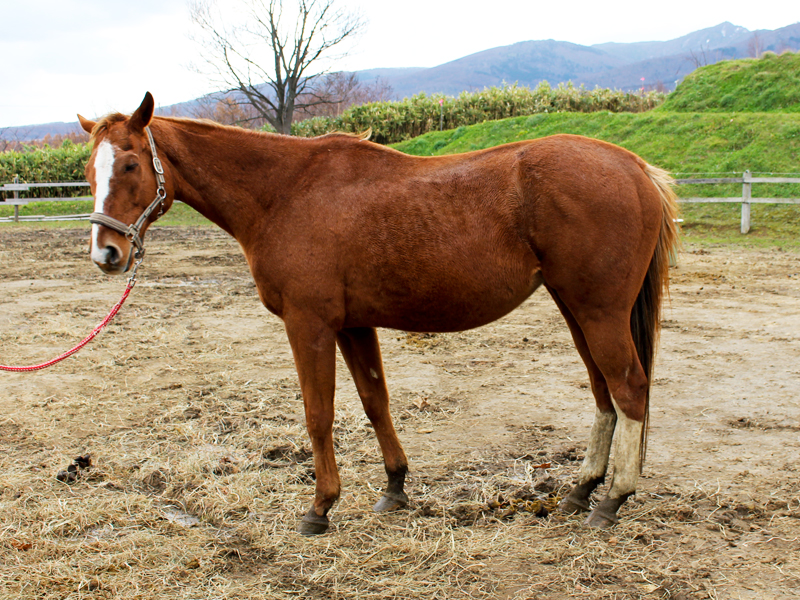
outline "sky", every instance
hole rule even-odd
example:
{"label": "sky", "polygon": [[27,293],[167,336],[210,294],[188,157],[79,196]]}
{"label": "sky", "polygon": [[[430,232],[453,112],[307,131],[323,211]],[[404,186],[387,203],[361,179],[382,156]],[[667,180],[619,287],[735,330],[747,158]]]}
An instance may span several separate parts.
{"label": "sky", "polygon": [[[199,46],[189,37],[192,31],[187,0],[0,0],[0,54],[5,57],[0,65],[0,127],[76,120],[76,112],[92,119],[112,111],[130,112],[136,109],[146,91],[151,91],[160,107],[187,100],[218,90],[210,79],[196,71]],[[359,11],[366,23],[363,33],[346,49],[348,54],[325,66],[337,70],[356,70],[381,67],[431,67],[493,47],[529,40],[552,39],[587,45],[606,42],[664,41],[727,21],[751,30],[779,28],[800,21],[800,3],[796,0],[771,0],[755,7],[752,1],[728,0],[613,1],[559,0],[334,0],[345,9]],[[230,9],[236,0],[219,0]]]}

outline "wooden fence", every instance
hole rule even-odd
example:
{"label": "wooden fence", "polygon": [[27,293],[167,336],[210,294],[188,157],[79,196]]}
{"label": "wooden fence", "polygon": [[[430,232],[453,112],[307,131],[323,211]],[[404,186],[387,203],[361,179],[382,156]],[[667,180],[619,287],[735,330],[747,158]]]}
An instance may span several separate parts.
{"label": "wooden fence", "polygon": [[[800,198],[752,198],[752,185],[759,183],[800,183],[800,177],[753,177],[748,169],[741,177],[725,178],[694,178],[676,179],[676,184],[742,184],[742,197],[705,198],[699,197],[681,198],[679,202],[694,203],[741,203],[741,233],[745,234],[749,232],[751,226],[750,209],[752,203],[800,204]],[[13,197],[5,200],[0,199],[0,206],[14,206],[14,217],[0,218],[0,222],[5,221],[29,221],[74,220],[88,219],[89,214],[64,215],[47,217],[43,216],[19,216],[19,206],[33,202],[44,201],[87,200],[92,196],[53,198],[19,198],[19,192],[48,187],[89,187],[88,182],[42,183],[20,183],[16,177],[13,183],[4,184],[0,190],[4,192],[13,192]]]}
{"label": "wooden fence", "polygon": [[28,204],[32,202],[51,201],[70,201],[91,200],[92,196],[44,198],[19,198],[19,192],[28,192],[34,189],[56,187],[90,187],[88,182],[26,183],[20,183],[16,176],[13,183],[7,183],[3,185],[0,191],[13,193],[13,197],[6,199],[0,199],[0,206],[14,206],[14,217],[0,218],[0,222],[9,221],[48,221],[71,220],[85,220],[89,218],[89,214],[46,216],[39,215],[31,216],[19,216],[19,206]]}
{"label": "wooden fence", "polygon": [[742,177],[728,178],[700,178],[676,179],[676,184],[721,184],[742,183],[742,197],[704,198],[681,198],[679,202],[696,203],[716,203],[720,202],[731,203],[741,202],[741,233],[745,234],[749,232],[751,225],[751,203],[800,204],[800,198],[752,198],[752,184],[757,183],[800,183],[800,177],[753,177],[748,169]]}

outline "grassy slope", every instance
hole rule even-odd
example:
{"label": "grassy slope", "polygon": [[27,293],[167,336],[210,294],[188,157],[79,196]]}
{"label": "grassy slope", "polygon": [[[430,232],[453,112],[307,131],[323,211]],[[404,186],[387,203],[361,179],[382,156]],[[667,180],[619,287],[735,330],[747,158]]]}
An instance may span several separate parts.
{"label": "grassy slope", "polygon": [[760,59],[747,59],[721,62],[698,69],[687,76],[659,109],[666,112],[696,112],[719,111],[754,112],[771,112],[775,111],[800,113],[800,53],[785,52],[779,56],[769,53]]}
{"label": "grassy slope", "polygon": [[[746,168],[754,172],[800,173],[800,114],[760,113],[672,113],[652,111],[644,114],[571,114],[563,113],[521,117],[429,134],[395,145],[398,150],[417,155],[435,155],[471,151],[504,143],[537,138],[559,133],[578,134],[605,140],[629,149],[647,160],[678,175],[690,173],[742,173]],[[739,205],[683,205],[684,231],[687,237],[713,242],[743,242],[739,234]],[[800,247],[800,206],[754,205],[752,212],[753,227],[746,243]],[[679,196],[724,196],[741,197],[741,185],[716,186],[679,186]],[[800,197],[800,185],[762,185],[754,186],[753,194],[757,197]]]}

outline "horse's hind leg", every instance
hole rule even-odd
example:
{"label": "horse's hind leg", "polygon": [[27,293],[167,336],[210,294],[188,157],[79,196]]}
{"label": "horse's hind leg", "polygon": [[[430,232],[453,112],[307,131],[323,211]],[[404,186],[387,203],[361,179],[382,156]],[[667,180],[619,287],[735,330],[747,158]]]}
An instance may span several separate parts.
{"label": "horse's hind leg", "polygon": [[377,334],[374,328],[353,328],[341,331],[337,336],[337,342],[354,380],[365,411],[373,426],[383,455],[385,468],[388,478],[388,484],[383,496],[373,508],[377,511],[388,511],[405,506],[409,500],[404,490],[405,477],[407,472],[407,459],[393,425],[389,408],[389,396],[386,384]]}
{"label": "horse's hind leg", "polygon": [[[607,496],[593,510],[585,522],[592,527],[605,527],[617,522],[617,510],[635,490],[640,470],[644,424],[647,413],[649,382],[641,364],[631,331],[631,306],[635,299],[630,291],[621,286],[616,289],[599,288],[587,299],[584,290],[568,288],[555,289],[554,298],[567,309],[562,311],[572,316],[567,318],[578,348],[588,367],[600,415],[596,419],[579,483],[569,504],[582,508],[590,489],[601,481],[601,473],[605,471],[612,431],[616,443],[613,479]],[[610,416],[612,406],[617,418]],[[602,377],[596,375],[595,366]]]}
{"label": "horse's hind leg", "polygon": [[607,527],[617,522],[616,513],[625,500],[635,492],[640,471],[644,425],[648,409],[648,380],[639,360],[630,330],[630,318],[628,313],[606,314],[598,320],[578,320],[584,333],[591,355],[605,377],[617,417],[614,435],[616,442],[613,479],[607,495],[593,510],[585,522],[594,527]]}
{"label": "horse's hind leg", "polygon": [[605,378],[591,355],[583,332],[569,309],[554,290],[548,289],[565,319],[571,332],[576,347],[586,366],[589,376],[591,387],[596,403],[595,419],[591,430],[586,453],[576,485],[560,504],[561,510],[570,513],[576,513],[590,510],[589,497],[598,485],[604,482],[607,469],[611,445],[617,418]]}

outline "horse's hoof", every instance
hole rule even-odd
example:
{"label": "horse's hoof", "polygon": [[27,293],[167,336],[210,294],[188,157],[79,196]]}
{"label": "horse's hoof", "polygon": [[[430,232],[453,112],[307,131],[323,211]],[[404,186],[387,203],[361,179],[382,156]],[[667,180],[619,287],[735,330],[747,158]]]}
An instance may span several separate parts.
{"label": "horse's hoof", "polygon": [[591,528],[602,529],[607,529],[614,526],[619,521],[618,517],[614,514],[599,510],[596,507],[590,514],[585,521],[584,524]]}
{"label": "horse's hoof", "polygon": [[576,514],[589,511],[590,507],[588,502],[577,498],[573,498],[570,494],[559,503],[559,510],[568,514]]}
{"label": "horse's hoof", "polygon": [[376,512],[386,512],[398,509],[403,508],[408,504],[408,497],[403,491],[399,494],[385,493],[374,506],[373,509]]}
{"label": "horse's hoof", "polygon": [[326,532],[329,526],[329,520],[327,516],[318,516],[312,507],[306,515],[302,519],[298,525],[297,530],[301,535],[306,536],[318,535]]}

